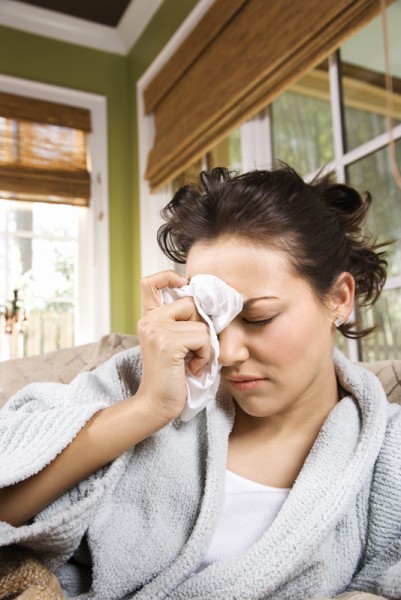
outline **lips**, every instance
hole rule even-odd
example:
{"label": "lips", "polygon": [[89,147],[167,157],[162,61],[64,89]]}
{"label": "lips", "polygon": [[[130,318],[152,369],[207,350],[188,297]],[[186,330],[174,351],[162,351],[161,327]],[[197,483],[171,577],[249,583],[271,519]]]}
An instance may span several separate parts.
{"label": "lips", "polygon": [[255,389],[264,383],[267,379],[254,376],[250,376],[246,375],[247,376],[231,376],[225,379],[228,385],[237,391],[249,391]]}

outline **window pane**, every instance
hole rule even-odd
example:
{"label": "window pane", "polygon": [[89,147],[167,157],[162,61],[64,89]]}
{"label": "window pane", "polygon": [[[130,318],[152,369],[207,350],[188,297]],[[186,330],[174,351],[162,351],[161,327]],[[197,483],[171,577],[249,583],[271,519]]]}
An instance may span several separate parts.
{"label": "window pane", "polygon": [[5,239],[6,263],[5,261],[7,287],[6,288],[6,294],[10,295],[13,289],[21,289],[21,288],[25,273],[30,273],[32,266],[32,240],[29,239],[10,236]]}
{"label": "window pane", "polygon": [[24,232],[32,232],[32,209],[30,204],[14,202],[10,202],[9,207],[7,213],[7,228],[9,232],[23,231]]}
{"label": "window pane", "polygon": [[362,319],[364,326],[369,326],[378,325],[377,330],[365,338],[360,341],[361,351],[361,360],[365,361],[391,359],[401,359],[401,289],[384,291],[379,300],[372,309],[364,310]]}
{"label": "window pane", "polygon": [[24,271],[24,280],[26,295],[38,297],[59,297],[71,298],[75,296],[75,285],[78,245],[76,241],[62,242],[38,238],[33,240],[32,245],[32,267],[30,271]]}
{"label": "window pane", "polygon": [[[8,237],[7,260],[8,265],[7,274],[7,287],[4,293],[10,295],[14,289],[19,289],[21,298],[30,304],[36,298],[64,298],[73,299],[76,295],[76,276],[78,245],[76,241],[58,242],[41,238],[33,239],[13,236]],[[0,256],[4,262],[3,255]]]}
{"label": "window pane", "polygon": [[[346,150],[348,151],[366,142],[380,134],[386,131],[386,117],[372,112],[359,110],[349,106],[345,108],[345,128],[346,132],[345,139]],[[398,125],[401,121],[395,120],[394,125]]]}
{"label": "window pane", "polygon": [[60,205],[42,204],[38,203],[33,205],[33,230],[35,234],[71,237],[78,237],[79,219],[79,208],[67,205]]}
{"label": "window pane", "polygon": [[6,245],[4,233],[0,233],[0,302],[3,306],[7,299],[6,296]]}
{"label": "window pane", "polygon": [[197,180],[200,172],[204,169],[212,169],[216,167],[225,167],[231,170],[235,170],[240,171],[242,167],[241,148],[240,128],[234,130],[207,153],[205,159],[199,159],[173,180],[172,185],[173,194],[182,186]]}
{"label": "window pane", "polygon": [[225,138],[216,145],[207,155],[207,160],[208,170],[217,167],[225,167],[231,170],[241,171],[242,167],[241,148],[240,128],[234,130]]}
{"label": "window pane", "polygon": [[[341,50],[343,95],[345,124],[345,142],[347,151],[352,149],[386,131],[386,112],[385,71],[382,26],[381,16],[370,22],[370,23],[342,46]],[[387,8],[387,21],[389,38],[388,43],[391,71],[393,78],[394,125],[401,123],[401,39],[399,35],[399,29],[401,21],[401,0]]]}
{"label": "window pane", "polygon": [[6,227],[6,211],[7,203],[1,200],[0,201],[0,231],[5,231]]}
{"label": "window pane", "polygon": [[14,201],[2,201],[0,204],[8,208],[8,231],[12,232],[19,231],[29,231],[36,235],[41,235],[55,237],[78,237],[79,218],[79,208],[67,205],[54,205],[46,203],[38,203]]}
{"label": "window pane", "polygon": [[[381,241],[396,240],[387,248],[389,264],[389,276],[401,275],[401,241],[400,237],[401,211],[401,191],[397,186],[392,175],[390,165],[389,149],[385,148],[372,154],[353,164],[347,170],[347,180],[360,191],[368,190],[372,194],[373,200],[368,214],[367,225],[368,229]],[[401,164],[401,140],[396,143],[397,164]]]}
{"label": "window pane", "polygon": [[29,312],[27,325],[24,337],[24,356],[30,356],[53,351],[62,348],[69,347],[74,345],[74,315],[75,305],[72,303],[67,303],[42,301],[36,301]]}
{"label": "window pane", "polygon": [[300,79],[296,84],[277,98],[271,105],[273,153],[274,159],[285,161],[295,168],[304,176],[322,167],[334,158],[334,148],[331,113],[329,81],[327,67],[321,66]]}
{"label": "window pane", "polygon": [[174,193],[180,188],[185,185],[192,183],[197,180],[198,175],[202,171],[204,163],[203,159],[199,159],[184,171],[177,176],[172,182],[172,192]]}
{"label": "window pane", "polygon": [[29,320],[23,335],[16,331],[14,335],[5,334],[5,317],[0,320],[0,355],[2,359],[54,350],[65,345],[74,345],[74,312],[77,292],[78,248],[77,238],[78,234],[79,208],[70,206],[57,206],[10,201],[0,202],[3,230],[0,234],[0,304],[4,314],[4,306],[10,308],[14,290],[18,290],[18,296],[23,312],[28,312]]}

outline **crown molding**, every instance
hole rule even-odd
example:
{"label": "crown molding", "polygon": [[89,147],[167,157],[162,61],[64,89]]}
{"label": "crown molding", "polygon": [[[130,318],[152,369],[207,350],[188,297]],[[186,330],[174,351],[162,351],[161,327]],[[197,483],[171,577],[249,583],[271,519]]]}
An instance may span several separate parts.
{"label": "crown molding", "polygon": [[163,2],[163,0],[131,0],[131,1],[117,27],[118,35],[125,50],[125,53],[128,53],[140,36],[155,13],[159,8]]}
{"label": "crown molding", "polygon": [[0,24],[16,29],[62,41],[121,55],[126,55],[143,31],[163,0],[132,0],[116,28],[90,22],[84,19],[77,18],[34,6],[22,4],[13,0],[0,0]]}

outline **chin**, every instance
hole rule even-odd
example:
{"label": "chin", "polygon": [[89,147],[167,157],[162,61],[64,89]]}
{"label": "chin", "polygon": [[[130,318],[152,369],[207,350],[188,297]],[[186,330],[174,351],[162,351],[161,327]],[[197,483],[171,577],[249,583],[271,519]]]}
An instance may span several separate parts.
{"label": "chin", "polygon": [[242,402],[238,402],[234,397],[235,404],[240,410],[240,411],[248,416],[255,418],[265,418],[270,417],[280,412],[279,409],[272,408],[269,410],[266,409],[266,406],[257,406]]}

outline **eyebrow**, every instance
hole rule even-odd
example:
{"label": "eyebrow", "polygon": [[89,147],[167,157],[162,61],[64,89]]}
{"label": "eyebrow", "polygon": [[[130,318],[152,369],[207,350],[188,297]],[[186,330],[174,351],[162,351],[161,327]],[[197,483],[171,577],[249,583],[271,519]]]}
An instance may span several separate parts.
{"label": "eyebrow", "polygon": [[263,297],[258,297],[249,299],[244,302],[242,310],[246,310],[247,309],[255,303],[261,300],[265,300],[278,299],[277,297],[273,296],[261,296]]}

